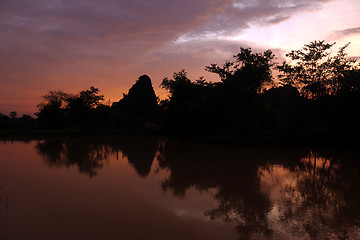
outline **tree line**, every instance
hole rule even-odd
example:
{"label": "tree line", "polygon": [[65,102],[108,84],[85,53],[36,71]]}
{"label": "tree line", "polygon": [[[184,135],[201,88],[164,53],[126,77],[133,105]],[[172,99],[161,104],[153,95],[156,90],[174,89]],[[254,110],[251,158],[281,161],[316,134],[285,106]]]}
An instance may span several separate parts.
{"label": "tree line", "polygon": [[[115,102],[111,106],[103,104],[104,98],[98,88],[92,87],[77,94],[70,94],[59,91],[51,91],[44,96],[44,102],[39,105],[36,119],[30,119],[37,128],[46,129],[83,128],[91,130],[116,130],[123,129],[156,130],[168,133],[223,135],[250,138],[278,137],[284,139],[288,137],[299,138],[313,137],[318,138],[338,138],[355,139],[360,133],[359,121],[360,117],[360,67],[357,61],[349,57],[346,52],[347,44],[339,49],[335,54],[331,54],[334,44],[323,41],[315,41],[304,45],[303,49],[290,51],[286,56],[290,61],[279,64],[275,62],[275,56],[271,50],[258,53],[253,52],[251,48],[241,48],[238,54],[234,55],[232,60],[226,61],[222,64],[211,64],[204,69],[219,76],[220,81],[216,82],[207,81],[202,77],[194,81],[189,79],[185,70],[178,71],[170,78],[164,78],[160,86],[169,92],[168,98],[160,101],[154,91],[150,78],[146,75],[141,76],[119,102]],[[8,117],[0,114],[2,126],[12,126],[10,122],[21,121],[16,116]]]}

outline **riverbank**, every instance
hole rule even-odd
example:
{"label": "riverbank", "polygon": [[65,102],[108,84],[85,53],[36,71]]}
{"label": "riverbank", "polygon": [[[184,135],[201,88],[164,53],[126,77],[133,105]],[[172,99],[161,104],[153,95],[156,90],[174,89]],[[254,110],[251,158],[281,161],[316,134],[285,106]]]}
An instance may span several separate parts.
{"label": "riverbank", "polygon": [[34,140],[38,139],[61,138],[94,137],[120,137],[126,135],[152,135],[158,137],[192,139],[199,143],[210,144],[232,145],[255,146],[276,146],[280,145],[293,146],[335,147],[347,147],[356,148],[359,141],[359,139],[347,138],[336,136],[320,135],[316,136],[308,134],[296,135],[264,134],[243,136],[235,134],[195,134],[173,133],[165,132],[158,129],[132,129],[128,128],[104,129],[71,127],[70,128],[50,130],[38,129],[5,129],[0,130],[0,139],[5,140],[17,140],[30,139]]}

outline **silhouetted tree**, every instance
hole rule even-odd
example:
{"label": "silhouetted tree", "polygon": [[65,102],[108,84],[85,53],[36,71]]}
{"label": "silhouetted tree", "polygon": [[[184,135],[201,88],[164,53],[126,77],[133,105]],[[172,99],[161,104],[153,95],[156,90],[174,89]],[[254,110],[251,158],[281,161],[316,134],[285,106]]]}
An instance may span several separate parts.
{"label": "silhouetted tree", "polygon": [[80,95],[74,96],[68,100],[68,106],[69,116],[70,118],[72,123],[78,123],[82,122],[89,121],[90,113],[93,109],[97,108],[100,104],[100,101],[104,100],[104,96],[98,93],[101,91],[99,89],[92,86],[91,86],[89,90],[84,90],[79,93],[79,94]]}
{"label": "silhouetted tree", "polygon": [[160,86],[166,89],[170,92],[169,98],[161,102],[161,106],[164,112],[160,116],[160,121],[163,127],[168,130],[173,130],[184,132],[198,132],[209,131],[211,126],[214,122],[215,114],[214,109],[216,101],[215,84],[207,82],[202,77],[194,82],[189,79],[185,70],[182,70],[173,74],[173,79],[164,78]]}
{"label": "silhouetted tree", "polygon": [[38,117],[38,119],[43,126],[47,128],[59,128],[64,127],[75,124],[92,121],[93,119],[91,118],[95,111],[95,109],[101,105],[100,101],[104,100],[104,95],[99,94],[100,90],[92,86],[91,86],[89,90],[80,91],[78,95],[68,94],[61,91],[51,91],[43,97],[45,101],[38,105],[39,110],[36,114]]}
{"label": "silhouetted tree", "polygon": [[267,85],[272,84],[272,73],[271,69],[274,65],[273,60],[275,56],[270,49],[262,53],[253,53],[251,48],[240,48],[240,52],[236,55],[234,55],[235,61],[226,61],[223,65],[219,66],[218,64],[212,64],[206,67],[207,71],[218,74],[222,82],[230,87],[235,89],[236,91],[252,93],[258,93]]}
{"label": "silhouetted tree", "polygon": [[337,95],[350,96],[354,97],[355,96],[359,96],[360,94],[360,69],[352,69],[345,72],[340,76],[337,79],[335,92]]}
{"label": "silhouetted tree", "polygon": [[84,90],[80,92],[80,94],[78,98],[81,99],[85,107],[89,109],[93,109],[100,105],[100,101],[104,101],[104,96],[98,93],[101,91],[99,89],[92,86],[91,86],[89,90]]}
{"label": "silhouetted tree", "polygon": [[43,96],[44,100],[44,102],[39,104],[38,106],[40,111],[41,111],[43,107],[47,107],[52,106],[59,108],[65,108],[68,103],[69,98],[73,97],[72,95],[65,93],[62,91],[49,91],[49,93]]}
{"label": "silhouetted tree", "polygon": [[253,53],[250,48],[241,48],[238,54],[234,55],[235,61],[226,61],[223,65],[213,64],[206,67],[207,71],[218,74],[222,82],[215,83],[207,82],[202,78],[194,82],[187,78],[187,73],[183,70],[174,74],[172,79],[167,78],[163,79],[161,86],[169,91],[170,95],[167,100],[162,102],[162,106],[165,114],[160,117],[164,126],[169,129],[176,129],[182,132],[186,131],[194,133],[215,133],[237,134],[246,135],[254,133],[260,129],[259,121],[263,111],[259,97],[259,94],[266,86],[271,85],[273,80],[271,70],[274,64],[272,60],[274,59],[273,53],[269,50],[262,53]]}
{"label": "silhouetted tree", "polygon": [[262,100],[264,107],[264,114],[262,118],[262,125],[269,131],[273,134],[282,134],[296,136],[299,130],[303,126],[304,120],[303,112],[302,111],[305,107],[305,103],[300,95],[299,91],[294,87],[290,85],[283,85],[285,86],[274,87],[265,91],[262,95]]}
{"label": "silhouetted tree", "polygon": [[303,97],[308,99],[305,105],[298,109],[299,125],[308,136],[317,137],[324,139],[335,138],[352,139],[360,132],[360,128],[357,123],[360,119],[360,111],[357,109],[360,102],[359,88],[360,84],[359,66],[355,60],[348,57],[345,51],[349,43],[340,48],[336,54],[332,55],[331,50],[335,43],[327,43],[324,41],[315,41],[305,45],[302,49],[292,51],[285,56],[290,57],[293,62],[289,64],[285,62],[277,68],[280,72],[279,78],[282,84],[289,84],[297,88]]}
{"label": "silhouetted tree", "polygon": [[12,111],[9,115],[11,119],[16,119],[17,115],[17,112],[16,111]]}
{"label": "silhouetted tree", "polygon": [[49,91],[49,93],[43,96],[45,102],[38,104],[38,111],[35,115],[37,116],[40,123],[43,126],[47,128],[56,128],[63,127],[65,123],[66,108],[68,107],[69,100],[73,97],[72,95],[65,93],[61,91]]}
{"label": "silhouetted tree", "polygon": [[346,82],[347,77],[351,71],[357,69],[357,67],[354,60],[347,57],[345,50],[349,44],[347,44],[339,49],[337,55],[331,57],[331,49],[335,43],[327,43],[324,41],[315,41],[305,45],[304,48],[300,50],[294,50],[285,55],[295,62],[292,64],[284,63],[277,68],[282,73],[278,76],[283,83],[292,85],[298,88],[302,94],[308,98],[317,99],[322,96],[329,95],[333,95],[348,88]]}
{"label": "silhouetted tree", "polygon": [[142,127],[153,122],[155,117],[158,112],[158,99],[152,86],[150,77],[146,75],[142,75],[129,90],[128,94],[124,94],[123,98],[118,102],[113,103],[112,108],[116,111],[122,115],[122,119],[125,120],[127,125],[131,125],[137,127]]}
{"label": "silhouetted tree", "polygon": [[6,115],[2,113],[0,113],[0,129],[5,129],[10,127],[8,126],[10,121],[10,120],[9,116]]}
{"label": "silhouetted tree", "polygon": [[[356,61],[348,57],[345,51],[349,44],[342,46],[334,56],[330,52],[334,44],[323,41],[315,41],[305,45],[303,49],[292,51],[286,55],[293,61],[276,67],[280,72],[277,84],[273,79],[274,55],[271,50],[255,53],[249,48],[240,48],[240,52],[233,56],[235,60],[227,61],[222,65],[214,64],[206,66],[206,70],[219,76],[221,81],[215,83],[206,81],[202,76],[196,82],[189,79],[185,70],[174,73],[172,78],[164,78],[160,86],[169,91],[169,97],[158,104],[158,99],[152,86],[151,80],[146,74],[140,77],[119,102],[114,102],[111,108],[101,103],[104,99],[98,88],[92,87],[75,95],[67,94],[61,91],[50,91],[44,98],[44,102],[38,105],[38,121],[46,128],[62,128],[71,126],[85,130],[89,129],[127,131],[131,129],[156,129],[187,134],[225,135],[246,140],[251,138],[260,139],[292,136],[294,140],[299,137],[318,137],[322,139],[339,138],[353,139],[360,134],[360,108],[360,66]],[[14,115],[12,119],[1,121],[11,127],[19,126],[20,122]]]}
{"label": "silhouetted tree", "polygon": [[2,119],[9,118],[9,117],[2,113],[0,113],[0,119]]}
{"label": "silhouetted tree", "polygon": [[217,64],[212,64],[206,67],[207,71],[218,74],[222,82],[218,87],[217,93],[219,97],[217,104],[218,113],[221,117],[222,121],[221,131],[226,133],[247,136],[259,134],[263,131],[263,126],[262,121],[265,115],[265,110],[259,95],[263,90],[273,84],[272,71],[274,55],[272,51],[268,50],[262,53],[253,53],[250,48],[240,48],[240,52],[236,55],[234,55],[235,61],[226,61],[221,67]]}

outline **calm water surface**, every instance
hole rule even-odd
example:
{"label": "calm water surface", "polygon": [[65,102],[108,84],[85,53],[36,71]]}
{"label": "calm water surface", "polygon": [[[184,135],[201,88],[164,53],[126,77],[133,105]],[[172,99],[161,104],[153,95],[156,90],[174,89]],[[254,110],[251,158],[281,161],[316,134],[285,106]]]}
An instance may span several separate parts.
{"label": "calm water surface", "polygon": [[190,140],[149,136],[123,136],[119,137],[98,137],[17,141],[2,141],[0,145],[0,239],[199,239],[360,239],[360,154],[354,151],[281,147],[241,147],[198,144]]}

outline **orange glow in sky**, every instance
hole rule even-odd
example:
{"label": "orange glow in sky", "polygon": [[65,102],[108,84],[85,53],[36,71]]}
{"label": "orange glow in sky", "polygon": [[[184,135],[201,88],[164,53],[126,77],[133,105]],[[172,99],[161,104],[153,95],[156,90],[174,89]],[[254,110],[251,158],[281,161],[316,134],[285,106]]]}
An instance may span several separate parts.
{"label": "orange glow in sky", "polygon": [[41,102],[41,96],[51,90],[62,90],[69,93],[75,93],[93,86],[98,87],[107,100],[118,101],[128,90],[140,75],[147,74],[152,79],[155,92],[162,98],[166,97],[166,91],[159,88],[162,79],[182,69],[188,70],[190,79],[196,80],[200,75],[211,81],[217,80],[217,76],[206,73],[204,68],[211,63],[221,63],[230,58],[242,47],[251,47],[257,51],[272,49],[281,60],[287,51],[301,48],[304,44],[314,40],[337,41],[336,49],[350,41],[349,56],[360,57],[360,2],[356,0],[258,0],[251,1],[237,0],[176,0],[172,1],[162,0],[157,1],[143,0],[136,1],[128,0],[113,1],[109,0],[70,1],[60,0],[17,1],[7,0],[0,2],[0,70],[0,112],[6,114],[11,111],[33,114],[36,110],[36,105]]}

